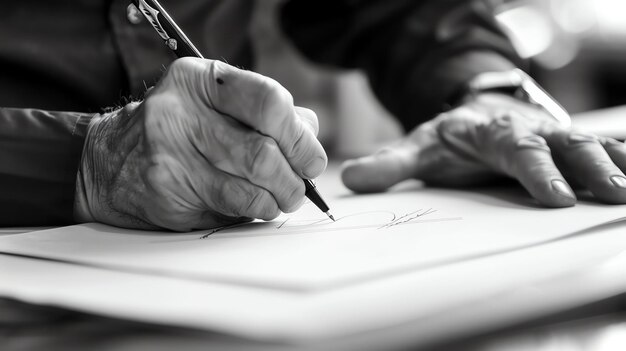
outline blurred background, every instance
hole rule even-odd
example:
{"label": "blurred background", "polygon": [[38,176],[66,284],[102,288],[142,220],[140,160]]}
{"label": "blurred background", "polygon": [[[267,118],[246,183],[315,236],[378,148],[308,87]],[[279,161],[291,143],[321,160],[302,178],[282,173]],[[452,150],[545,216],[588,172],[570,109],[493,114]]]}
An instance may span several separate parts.
{"label": "blurred background", "polygon": [[[494,15],[497,21],[512,40],[519,54],[531,61],[530,72],[571,114],[626,104],[626,0],[484,0],[493,4],[495,9]],[[286,43],[277,27],[275,9],[281,0],[258,0],[253,30],[258,59],[257,70],[276,79],[291,91],[297,104],[314,109],[320,120],[320,138],[331,156],[340,159],[367,154],[401,135],[401,129],[384,108],[377,103],[369,88],[365,79],[359,72],[332,71],[311,65]]]}

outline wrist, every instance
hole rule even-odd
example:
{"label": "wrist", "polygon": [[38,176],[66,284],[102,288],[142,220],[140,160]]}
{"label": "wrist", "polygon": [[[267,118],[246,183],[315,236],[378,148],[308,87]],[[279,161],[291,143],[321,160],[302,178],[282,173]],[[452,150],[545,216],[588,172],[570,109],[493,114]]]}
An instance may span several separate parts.
{"label": "wrist", "polygon": [[98,188],[99,179],[110,179],[112,172],[115,155],[112,149],[116,138],[114,134],[120,130],[119,125],[125,120],[131,117],[138,103],[132,103],[113,111],[97,115],[91,119],[88,126],[83,146],[82,154],[77,173],[73,212],[74,220],[79,223],[93,222],[98,220],[94,206],[100,202],[101,193]]}
{"label": "wrist", "polygon": [[485,96],[494,96],[509,97],[511,101],[516,101],[526,106],[531,106],[543,111],[543,115],[548,116],[562,126],[568,128],[571,124],[571,120],[569,115],[565,109],[530,77],[526,73],[519,69],[515,69],[504,72],[487,72],[479,74],[469,81],[461,92],[458,102],[464,103],[470,100],[477,100],[484,99]]}
{"label": "wrist", "polygon": [[468,95],[464,101],[462,106],[470,108],[487,121],[491,121],[495,119],[508,118],[507,116],[515,115],[523,118],[532,125],[537,126],[553,126],[558,128],[562,128],[560,123],[542,108],[511,95],[499,92],[493,92],[489,91],[473,95]]}
{"label": "wrist", "polygon": [[83,146],[83,150],[77,173],[74,207],[74,220],[79,223],[94,222],[95,219],[90,206],[93,202],[96,192],[94,188],[94,175],[95,177],[94,167],[99,161],[93,158],[95,148],[101,147],[99,142],[102,138],[102,134],[106,132],[104,125],[114,119],[121,109],[96,116],[90,121]]}

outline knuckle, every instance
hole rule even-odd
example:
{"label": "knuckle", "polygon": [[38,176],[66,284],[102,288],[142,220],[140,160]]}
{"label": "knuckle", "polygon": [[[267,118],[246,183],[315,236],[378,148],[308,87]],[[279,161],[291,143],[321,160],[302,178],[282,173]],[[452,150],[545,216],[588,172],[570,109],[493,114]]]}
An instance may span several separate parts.
{"label": "knuckle", "polygon": [[163,98],[162,94],[156,94],[159,93],[167,92],[172,95],[181,96],[201,96],[205,89],[205,80],[202,73],[205,66],[201,59],[190,57],[185,57],[177,59],[171,63],[164,75],[157,85],[156,91],[150,94],[149,97],[153,97],[155,95],[159,95],[159,99]]}
{"label": "knuckle", "polygon": [[248,201],[241,204],[244,206],[241,211],[241,215],[246,216],[258,218],[258,208],[262,208],[263,196],[264,193],[262,191],[258,191],[250,198],[246,200]]}
{"label": "knuckle", "polygon": [[281,144],[282,148],[281,149],[284,155],[293,166],[306,164],[311,160],[321,158],[326,165],[328,161],[326,153],[316,137],[312,133],[311,131],[306,128],[302,127],[294,137],[288,142]]}
{"label": "knuckle", "polygon": [[233,75],[237,75],[241,71],[235,67],[228,64],[219,60],[215,60],[205,59],[206,65],[204,66],[206,75],[208,77],[213,81],[218,78],[226,79],[230,80]]}
{"label": "knuckle", "polygon": [[225,77],[231,72],[230,66],[224,63],[217,60],[206,60],[206,63],[204,67],[204,75],[207,79],[205,80],[210,86],[214,88],[214,84],[217,78],[229,79]]}
{"label": "knuckle", "polygon": [[500,113],[496,115],[490,123],[493,127],[500,128],[510,128],[514,122],[515,116],[510,113],[506,112],[504,113]]}
{"label": "knuckle", "polygon": [[220,61],[214,60],[212,60],[208,59],[210,60],[206,60],[205,70],[206,74],[210,77],[216,76],[218,72],[219,72],[224,70]]}
{"label": "knuckle", "polygon": [[617,170],[617,166],[614,164],[612,160],[604,158],[593,159],[593,168],[596,169],[604,171],[613,171]]}
{"label": "knuckle", "polygon": [[581,145],[592,144],[599,144],[599,139],[595,135],[578,132],[573,132],[575,133],[570,133],[567,137],[567,142],[568,146],[570,146],[577,147]]}
{"label": "knuckle", "polygon": [[273,79],[268,77],[264,77],[264,86],[267,90],[266,100],[268,98],[270,102],[283,103],[289,104],[293,105],[293,97],[289,91],[280,84],[280,83]]}
{"label": "knuckle", "polygon": [[317,114],[312,110],[307,108],[301,107],[296,107],[297,114],[299,115],[304,125],[312,131],[315,136],[319,133],[319,122]]}
{"label": "knuckle", "polygon": [[300,178],[296,178],[296,183],[293,184],[290,190],[290,198],[293,201],[297,202],[302,199],[305,195],[306,190],[304,185]]}
{"label": "knuckle", "polygon": [[510,164],[513,175],[527,177],[540,181],[554,175],[558,175],[558,170],[552,158],[549,154],[549,149],[548,154],[544,153],[533,155],[531,158],[519,156],[514,156],[507,160]]}
{"label": "knuckle", "polygon": [[280,152],[277,144],[273,139],[265,137],[253,137],[250,143],[251,152],[248,155],[246,162],[245,170],[246,176],[250,179],[262,179],[270,176],[271,172],[277,168],[277,156]]}
{"label": "knuckle", "polygon": [[305,128],[300,128],[300,129],[296,136],[292,140],[292,142],[285,146],[284,149],[285,156],[290,159],[302,154],[306,153],[307,149],[308,149],[306,140],[307,134]]}
{"label": "knuckle", "polygon": [[223,89],[218,89],[219,81],[223,83],[226,80],[231,80],[230,74],[231,75],[235,74],[236,70],[232,66],[217,60],[206,60],[206,62],[203,69],[200,90],[205,97],[207,105],[213,108],[217,108],[218,104],[229,100],[228,94],[223,94]]}
{"label": "knuckle", "polygon": [[316,138],[311,135],[309,131],[302,131],[294,140],[293,142],[283,148],[282,149],[285,156],[294,167],[302,167],[307,168],[306,164],[310,164],[311,160],[321,159],[324,165],[320,172],[321,172],[325,169],[328,162],[328,156],[321,145]]}
{"label": "knuckle", "polygon": [[217,194],[209,200],[216,206],[213,210],[218,211],[226,216],[235,217],[239,217],[244,216],[242,209],[244,204],[246,203],[246,199],[249,197],[248,192],[239,182],[232,180],[228,180],[214,185],[214,192],[210,190],[208,194]]}
{"label": "knuckle", "polygon": [[533,150],[538,150],[543,151],[550,152],[550,149],[545,139],[540,136],[536,135],[529,136],[523,137],[517,140],[515,146],[518,151],[530,149]]}
{"label": "knuckle", "polygon": [[198,58],[188,57],[183,57],[175,60],[171,63],[168,69],[168,73],[173,74],[177,76],[184,72],[186,72],[190,69],[197,66],[198,62]]}
{"label": "knuckle", "polygon": [[540,180],[546,179],[549,177],[557,176],[558,173],[554,164],[550,159],[540,159],[531,164],[528,168],[528,173],[534,176],[535,179]]}
{"label": "knuckle", "polygon": [[274,213],[275,213],[277,207],[272,197],[268,192],[264,190],[258,189],[252,196],[251,198],[248,198],[247,202],[243,204],[244,206],[241,211],[242,211],[241,215],[249,217],[266,219]]}
{"label": "knuckle", "polygon": [[315,111],[309,108],[301,106],[295,106],[295,108],[299,115],[304,118],[309,118],[317,121],[317,115]]}
{"label": "knuckle", "polygon": [[286,89],[273,79],[269,78],[264,78],[261,85],[261,91],[263,91],[264,97],[260,100],[261,105],[259,109],[260,113],[259,118],[261,118],[259,125],[259,129],[263,131],[273,129],[275,123],[283,123],[288,115],[293,109],[293,97]]}
{"label": "knuckle", "polygon": [[626,145],[625,143],[610,137],[603,137],[600,139],[600,143],[606,148],[625,149]]}
{"label": "knuckle", "polygon": [[284,196],[278,196],[276,197],[285,199],[279,203],[281,209],[282,209],[286,212],[291,212],[301,201],[304,196],[304,187],[301,181],[299,181],[298,184],[289,183],[280,188]]}

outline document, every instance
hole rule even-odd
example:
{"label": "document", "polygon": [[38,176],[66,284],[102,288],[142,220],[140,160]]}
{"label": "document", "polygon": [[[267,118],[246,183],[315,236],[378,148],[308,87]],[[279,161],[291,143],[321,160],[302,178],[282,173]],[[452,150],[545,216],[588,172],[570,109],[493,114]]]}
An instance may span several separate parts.
{"label": "document", "polygon": [[[519,189],[491,189],[480,192],[417,188],[412,190],[365,196],[344,193],[328,198],[338,222],[332,222],[311,203],[295,213],[284,215],[271,222],[256,222],[220,229],[187,233],[133,231],[97,224],[88,224],[4,237],[0,237],[0,251],[126,271],[184,277],[188,279],[301,291],[324,289],[479,257],[504,253],[567,238],[599,225],[623,219],[626,214],[626,207],[583,202],[572,208],[562,209],[547,209],[534,206]],[[528,203],[517,203],[510,201],[516,196]]]}
{"label": "document", "polygon": [[[134,319],[221,330],[258,338],[283,338],[295,340],[353,333],[426,316],[510,289],[514,283],[526,283],[571,270],[558,261],[585,264],[591,256],[570,257],[570,253],[551,249],[573,242],[594,241],[594,235],[607,227],[621,226],[626,216],[626,206],[610,206],[591,201],[583,195],[575,208],[548,209],[538,206],[521,187],[489,187],[478,189],[433,189],[411,182],[384,194],[356,195],[341,186],[336,169],[319,181],[318,188],[326,198],[337,220],[332,222],[312,204],[305,204],[302,209],[269,222],[260,221],[227,227],[188,233],[156,232],[126,230],[99,224],[87,224],[0,237],[0,253],[49,260],[50,267],[62,272],[62,267],[72,267],[70,276],[58,278],[67,285],[48,287],[55,303],[75,305],[79,309]],[[37,284],[55,285],[41,278],[17,287],[0,284],[0,294],[26,288],[25,295],[39,301],[46,300],[45,291],[37,290]],[[515,261],[517,271],[491,264],[506,259]],[[595,252],[614,254],[626,246],[609,245]],[[46,261],[40,260],[27,268],[41,275]],[[86,295],[66,288],[73,284],[93,293]],[[339,310],[353,311],[350,315],[329,317]],[[585,252],[591,243],[570,252]],[[83,277],[84,285],[72,277],[73,273]],[[548,265],[536,267],[540,256]],[[94,288],[107,290],[107,294],[94,293]],[[485,288],[462,291],[462,286]],[[493,279],[482,276],[487,268]],[[19,282],[19,274],[13,274],[13,283]],[[483,268],[472,271],[469,267],[478,265]],[[176,301],[168,301],[168,296],[177,296]],[[337,318],[332,324],[326,318]]]}

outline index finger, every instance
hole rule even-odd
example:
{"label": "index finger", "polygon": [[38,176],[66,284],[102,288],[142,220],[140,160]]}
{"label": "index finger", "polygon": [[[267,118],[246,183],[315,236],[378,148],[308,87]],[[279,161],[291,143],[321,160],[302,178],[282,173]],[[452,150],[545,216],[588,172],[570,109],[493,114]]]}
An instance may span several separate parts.
{"label": "index finger", "polygon": [[209,103],[215,110],[228,115],[263,134],[272,138],[276,141],[285,157],[296,173],[305,178],[314,178],[321,174],[326,167],[327,157],[323,148],[308,124],[299,117],[293,102],[291,94],[275,80],[257,73],[243,70],[218,61],[205,61],[206,76],[205,85]]}

